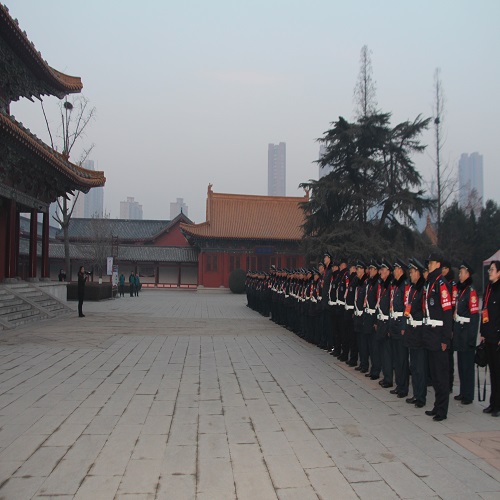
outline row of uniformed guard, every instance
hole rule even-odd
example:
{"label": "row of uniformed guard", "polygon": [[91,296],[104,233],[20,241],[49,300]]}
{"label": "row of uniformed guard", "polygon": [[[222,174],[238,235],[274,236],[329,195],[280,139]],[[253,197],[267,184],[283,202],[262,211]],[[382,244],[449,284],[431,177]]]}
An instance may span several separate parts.
{"label": "row of uniformed guard", "polygon": [[[330,252],[325,252],[322,262],[315,269],[273,269],[268,273],[247,273],[248,305],[274,321],[335,356],[373,380],[381,379],[378,383],[385,388],[393,388],[390,392],[419,408],[426,405],[427,385],[432,383],[435,393],[434,408],[425,412],[438,421],[446,419],[453,383],[454,359],[453,352],[457,351],[457,361],[461,392],[454,398],[464,404],[470,404],[474,398],[474,356],[479,324],[479,302],[477,293],[472,283],[473,270],[464,260],[459,268],[459,282],[454,281],[450,264],[436,253],[432,253],[424,264],[413,258],[406,264],[401,260],[364,263],[359,260],[349,266],[345,257],[334,261]],[[500,399],[492,404],[496,410],[487,413],[500,414]],[[410,373],[413,396],[409,397]]]}

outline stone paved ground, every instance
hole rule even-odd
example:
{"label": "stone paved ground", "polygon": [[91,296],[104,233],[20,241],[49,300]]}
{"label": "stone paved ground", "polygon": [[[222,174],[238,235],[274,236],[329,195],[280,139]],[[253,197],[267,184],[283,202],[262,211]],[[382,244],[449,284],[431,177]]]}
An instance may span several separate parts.
{"label": "stone paved ground", "polygon": [[464,407],[451,400],[448,420],[438,423],[396,397],[338,361],[245,307],[245,297],[227,294],[145,290],[140,297],[85,304],[86,318],[59,319],[0,334],[0,498],[7,499],[239,499],[382,499],[401,498],[500,499],[500,420],[482,414],[483,402]]}

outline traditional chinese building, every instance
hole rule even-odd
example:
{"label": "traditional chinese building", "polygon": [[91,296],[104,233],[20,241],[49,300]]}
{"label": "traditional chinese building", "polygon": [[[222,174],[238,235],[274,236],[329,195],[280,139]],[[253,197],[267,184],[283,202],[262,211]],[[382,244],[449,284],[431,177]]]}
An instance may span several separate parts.
{"label": "traditional chinese building", "polygon": [[[24,97],[30,99],[51,95],[61,98],[72,93],[79,93],[83,87],[80,77],[66,75],[50,67],[10,14],[6,6],[0,4],[0,281],[18,277],[20,237],[20,214],[30,214],[30,222],[28,279],[49,278],[49,205],[58,198],[79,191],[88,192],[91,188],[104,185],[105,179],[103,172],[96,172],[84,169],[68,161],[66,157],[55,151],[40,140],[10,114],[10,103]],[[41,241],[41,270],[37,265],[37,221],[39,213],[43,214],[43,225]]]}
{"label": "traditional chinese building", "polygon": [[[179,228],[182,223],[192,223],[183,213],[171,220],[145,220],[82,218],[71,218],[68,230],[70,246],[71,269],[66,271],[68,281],[75,276],[79,266],[85,265],[86,269],[93,269],[95,274],[106,274],[106,257],[113,257],[113,263],[118,266],[118,273],[125,275],[127,281],[131,271],[138,273],[143,287],[172,288],[197,288],[197,251],[187,241]],[[50,258],[51,275],[54,280],[60,269],[64,269],[64,245],[61,230],[50,244]]]}
{"label": "traditional chinese building", "polygon": [[308,200],[308,194],[302,197],[263,196],[215,193],[209,184],[206,205],[206,222],[195,224],[182,223],[180,226],[188,241],[199,250],[198,261],[198,285],[205,287],[229,287],[229,274],[235,269],[268,271],[271,266],[291,268],[304,266],[304,257],[300,252],[299,246],[302,238],[302,225],[304,221],[304,214],[299,204]]}

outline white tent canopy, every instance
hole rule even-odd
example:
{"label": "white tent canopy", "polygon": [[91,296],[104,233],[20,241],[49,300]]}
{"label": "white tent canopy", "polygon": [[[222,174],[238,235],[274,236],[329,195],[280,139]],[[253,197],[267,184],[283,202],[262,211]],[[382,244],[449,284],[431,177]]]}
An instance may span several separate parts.
{"label": "white tent canopy", "polygon": [[494,253],[491,257],[483,261],[483,265],[485,266],[489,266],[493,260],[500,260],[500,248],[498,251]]}

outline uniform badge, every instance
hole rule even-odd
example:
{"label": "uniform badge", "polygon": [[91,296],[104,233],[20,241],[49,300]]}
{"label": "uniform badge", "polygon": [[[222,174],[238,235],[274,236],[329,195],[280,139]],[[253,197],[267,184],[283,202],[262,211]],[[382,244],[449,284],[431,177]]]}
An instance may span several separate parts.
{"label": "uniform badge", "polygon": [[471,297],[471,301],[474,305],[477,301],[477,299],[475,295],[472,295]]}
{"label": "uniform badge", "polygon": [[429,300],[429,304],[432,306],[434,306],[435,303],[434,298],[432,298]]}

